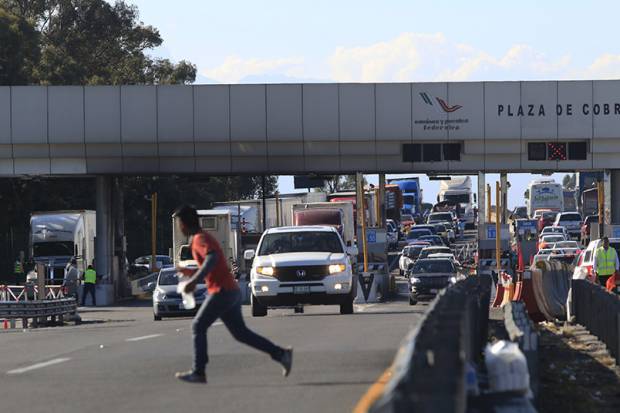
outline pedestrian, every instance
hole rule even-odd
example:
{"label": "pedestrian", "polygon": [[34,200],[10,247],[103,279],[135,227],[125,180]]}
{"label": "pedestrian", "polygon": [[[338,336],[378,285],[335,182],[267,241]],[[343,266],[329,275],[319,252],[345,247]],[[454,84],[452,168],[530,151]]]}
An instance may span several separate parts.
{"label": "pedestrian", "polygon": [[595,258],[593,264],[593,272],[596,277],[594,281],[605,287],[608,279],[610,277],[615,273],[620,270],[620,263],[615,248],[610,248],[608,236],[604,236],[602,239],[602,246],[598,247],[595,254]]}
{"label": "pedestrian", "polygon": [[63,281],[62,286],[66,288],[66,293],[67,297],[71,297],[75,298],[77,303],[78,297],[78,289],[79,271],[77,267],[77,262],[76,258],[71,258],[65,269],[65,273]]}
{"label": "pedestrian", "polygon": [[14,267],[14,272],[16,283],[16,284],[20,284],[24,275],[24,267],[21,259],[18,257],[15,262]]}
{"label": "pedestrian", "polygon": [[292,348],[285,349],[274,344],[270,341],[248,329],[244,322],[241,310],[241,292],[227,265],[227,261],[217,240],[207,232],[201,229],[196,209],[189,206],[182,206],[177,209],[173,215],[180,230],[187,236],[191,236],[190,243],[193,257],[198,263],[198,270],[180,268],[179,271],[189,278],[185,288],[186,293],[192,293],[196,287],[204,278],[208,291],[208,295],[198,311],[193,321],[192,326],[194,354],[193,367],[190,371],[177,373],[176,377],[183,381],[193,383],[206,383],[206,366],[208,362],[207,330],[219,317],[235,339],[270,355],[273,360],[281,364],[283,368],[283,376],[288,376],[291,370],[293,352]]}
{"label": "pedestrian", "polygon": [[84,285],[82,297],[82,301],[81,305],[85,306],[86,297],[90,292],[92,301],[93,306],[96,306],[96,287],[95,289],[97,279],[97,275],[95,270],[92,264],[88,266],[88,267],[84,274]]}

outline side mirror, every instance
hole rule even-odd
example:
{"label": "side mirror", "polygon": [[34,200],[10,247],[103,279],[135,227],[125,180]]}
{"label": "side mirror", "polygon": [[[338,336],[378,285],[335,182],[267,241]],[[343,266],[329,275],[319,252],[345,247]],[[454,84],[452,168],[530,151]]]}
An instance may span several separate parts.
{"label": "side mirror", "polygon": [[154,282],[149,282],[147,285],[147,291],[154,291],[156,286],[156,283]]}
{"label": "side mirror", "polygon": [[255,250],[246,250],[244,253],[244,259],[246,260],[250,260],[254,259],[255,255]]}
{"label": "side mirror", "polygon": [[357,246],[348,246],[347,249],[347,254],[350,256],[356,256],[359,254],[359,250],[358,250]]}

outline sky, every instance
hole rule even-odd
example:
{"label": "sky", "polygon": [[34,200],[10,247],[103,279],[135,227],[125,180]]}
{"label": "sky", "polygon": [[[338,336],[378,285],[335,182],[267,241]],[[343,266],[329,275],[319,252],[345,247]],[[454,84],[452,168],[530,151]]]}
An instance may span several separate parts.
{"label": "sky", "polygon": [[[165,42],[151,54],[176,60],[188,59],[199,67],[196,83],[237,83],[447,81],[602,79],[620,78],[620,45],[615,34],[620,8],[619,1],[523,0],[516,2],[480,1],[352,0],[238,1],[187,0],[180,2],[165,0],[127,1],[139,7],[141,20],[158,28]],[[532,175],[509,176],[515,196],[509,196],[509,206],[523,205],[522,195]],[[425,181],[425,176],[422,182],[428,199],[435,199],[438,183]],[[292,192],[292,178],[280,179],[280,192]],[[563,175],[556,174],[556,180],[560,181]]]}

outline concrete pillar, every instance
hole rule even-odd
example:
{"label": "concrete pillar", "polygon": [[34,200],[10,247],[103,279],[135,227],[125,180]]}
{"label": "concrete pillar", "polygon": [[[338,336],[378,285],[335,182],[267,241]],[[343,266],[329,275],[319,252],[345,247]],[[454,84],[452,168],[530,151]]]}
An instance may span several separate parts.
{"label": "concrete pillar", "polygon": [[104,283],[111,283],[112,254],[113,227],[111,218],[112,214],[112,178],[107,176],[96,176],[96,242],[95,251],[96,271],[99,276],[103,277]]}
{"label": "concrete pillar", "polygon": [[507,173],[505,172],[500,173],[501,197],[501,223],[506,225],[507,221],[507,213],[508,209],[507,204],[508,182],[507,177]]}
{"label": "concrete pillar", "polygon": [[385,200],[386,196],[385,185],[386,183],[385,174],[379,174],[378,178],[379,182],[379,203],[380,207],[381,221],[376,224],[380,227],[385,228],[386,226],[386,209]]}

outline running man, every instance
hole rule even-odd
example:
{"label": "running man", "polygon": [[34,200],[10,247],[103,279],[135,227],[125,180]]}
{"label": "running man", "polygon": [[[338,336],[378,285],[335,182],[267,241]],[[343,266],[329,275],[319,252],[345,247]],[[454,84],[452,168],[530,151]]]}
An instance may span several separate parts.
{"label": "running man", "polygon": [[235,339],[270,355],[272,359],[281,364],[283,368],[283,376],[288,376],[291,370],[293,352],[292,348],[283,349],[270,341],[248,329],[244,322],[241,310],[241,293],[233,276],[228,268],[226,259],[218,242],[209,234],[200,227],[197,211],[191,206],[182,206],[177,209],[173,215],[180,230],[187,236],[192,236],[190,243],[193,256],[199,267],[196,271],[189,269],[178,269],[186,276],[190,278],[185,288],[186,293],[192,292],[203,278],[207,283],[208,295],[195,316],[192,325],[194,352],[193,368],[189,371],[176,373],[176,377],[183,381],[193,383],[206,383],[206,364],[208,363],[207,330],[219,317]]}

